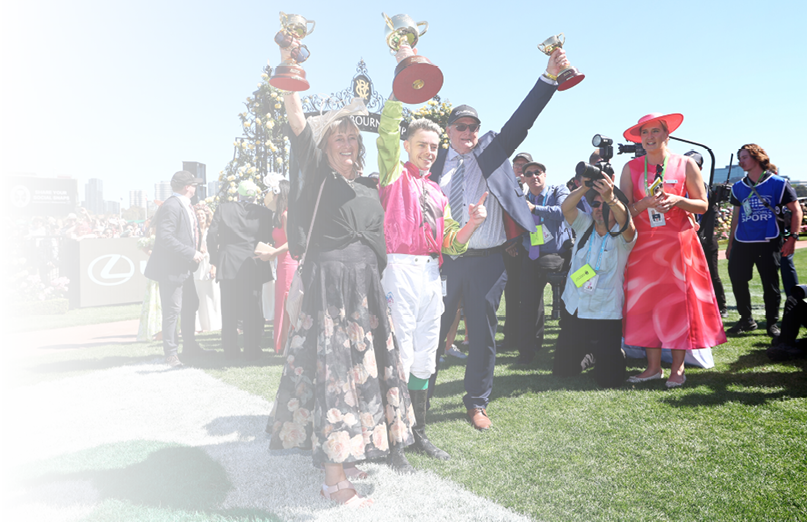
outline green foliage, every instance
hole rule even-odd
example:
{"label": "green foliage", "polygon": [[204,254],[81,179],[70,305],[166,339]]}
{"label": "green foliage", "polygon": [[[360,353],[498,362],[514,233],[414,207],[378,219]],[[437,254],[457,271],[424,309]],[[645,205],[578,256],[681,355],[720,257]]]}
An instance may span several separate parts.
{"label": "green foliage", "polygon": [[60,299],[50,299],[46,301],[30,301],[23,303],[17,303],[3,304],[3,317],[20,317],[26,315],[54,315],[59,314],[64,315],[70,307],[70,302],[66,299],[58,298]]}

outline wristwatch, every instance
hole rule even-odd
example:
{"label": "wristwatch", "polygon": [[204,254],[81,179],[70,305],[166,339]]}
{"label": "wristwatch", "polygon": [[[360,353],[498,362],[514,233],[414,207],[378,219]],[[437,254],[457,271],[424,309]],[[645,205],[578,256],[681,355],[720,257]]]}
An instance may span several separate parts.
{"label": "wristwatch", "polygon": [[788,234],[788,237],[791,237],[797,240],[797,242],[799,238],[799,234],[796,232],[790,232],[792,233]]}

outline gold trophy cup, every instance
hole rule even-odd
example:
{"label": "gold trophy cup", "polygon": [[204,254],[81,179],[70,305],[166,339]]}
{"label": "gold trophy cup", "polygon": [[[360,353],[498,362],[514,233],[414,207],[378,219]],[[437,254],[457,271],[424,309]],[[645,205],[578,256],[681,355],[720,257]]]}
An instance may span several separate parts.
{"label": "gold trophy cup", "polygon": [[[404,103],[413,104],[422,103],[434,97],[439,91],[443,83],[443,75],[439,68],[424,56],[416,55],[404,59],[396,66],[393,84],[393,91],[396,98]],[[400,14],[390,17],[382,13],[386,22],[385,33],[386,41],[391,53],[395,54],[399,49],[401,44],[407,42],[413,49],[420,38],[428,29],[428,22],[414,22],[412,18],[404,14]],[[425,26],[423,30],[419,31],[419,26]]]}
{"label": "gold trophy cup", "polygon": [[[576,68],[570,65],[559,72],[557,79],[558,85],[558,91],[564,91],[578,84],[585,78],[585,74],[582,73]],[[547,39],[537,46],[540,50],[549,57],[556,48],[562,48],[565,41],[565,35],[561,33]]]}
{"label": "gold trophy cup", "polygon": [[[291,50],[291,56],[289,60],[285,60],[275,68],[274,74],[269,81],[270,85],[285,91],[305,91],[310,87],[304,70],[300,64],[309,58],[310,52],[306,46],[300,44]],[[315,21],[306,19],[299,15],[292,14],[288,15],[280,11],[281,30],[275,36],[274,40],[282,48],[286,48],[292,45],[295,40],[301,40],[314,31]],[[310,23],[312,28],[307,28]]]}

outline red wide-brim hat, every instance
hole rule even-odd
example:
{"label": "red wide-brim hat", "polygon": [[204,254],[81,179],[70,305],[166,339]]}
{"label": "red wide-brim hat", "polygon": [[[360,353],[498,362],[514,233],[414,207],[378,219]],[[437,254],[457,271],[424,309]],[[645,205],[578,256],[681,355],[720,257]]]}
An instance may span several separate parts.
{"label": "red wide-brim hat", "polygon": [[671,134],[680,126],[684,118],[683,114],[675,113],[664,115],[657,113],[651,113],[640,118],[637,124],[627,129],[623,134],[626,140],[637,143],[641,143],[641,133],[640,131],[643,126],[651,122],[661,121],[663,120],[666,124],[668,129],[668,133]]}

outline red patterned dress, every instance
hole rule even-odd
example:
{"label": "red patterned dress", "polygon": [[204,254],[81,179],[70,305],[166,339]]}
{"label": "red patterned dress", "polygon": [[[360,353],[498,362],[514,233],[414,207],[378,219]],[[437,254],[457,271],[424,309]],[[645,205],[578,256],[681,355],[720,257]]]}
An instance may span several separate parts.
{"label": "red patterned dress", "polygon": [[[651,227],[649,213],[645,211],[634,217],[639,239],[630,255],[626,269],[625,289],[624,335],[626,344],[648,348],[663,348],[689,350],[711,347],[727,342],[705,257],[693,224],[685,210],[675,207],[663,216],[666,222],[664,226]],[[684,195],[686,191],[686,157],[670,154],[664,177],[663,190],[669,194]],[[638,201],[646,196],[645,181],[645,157],[633,159],[629,164],[634,200]],[[651,184],[656,170],[652,165],[648,177]]]}
{"label": "red patterned dress", "polygon": [[[287,336],[289,326],[285,321],[285,303],[289,290],[293,276],[298,266],[298,261],[292,258],[290,253],[287,251],[281,255],[277,256],[277,265],[275,287],[274,320],[273,326],[275,347],[276,353],[283,353],[285,346],[282,345],[282,339]],[[282,227],[277,227],[273,229],[272,235],[275,249],[287,243],[287,237]]]}

